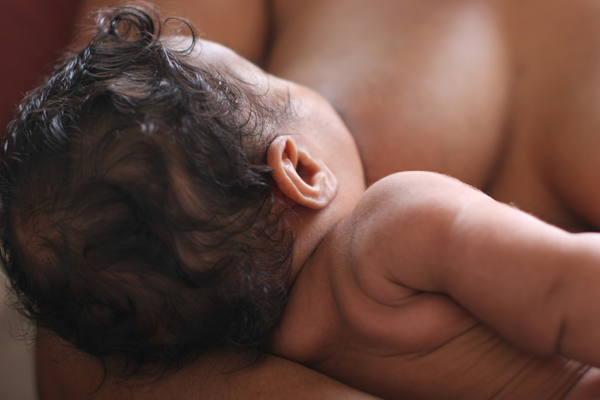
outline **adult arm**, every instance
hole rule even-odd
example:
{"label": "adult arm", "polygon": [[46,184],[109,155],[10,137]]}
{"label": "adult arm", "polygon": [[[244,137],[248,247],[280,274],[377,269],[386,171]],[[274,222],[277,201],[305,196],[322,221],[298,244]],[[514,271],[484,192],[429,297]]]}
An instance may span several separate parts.
{"label": "adult arm", "polygon": [[391,303],[398,300],[399,293],[408,296],[416,291],[446,293],[487,325],[523,349],[540,354],[558,354],[600,366],[600,233],[573,234],[554,227],[512,207],[495,201],[482,193],[453,179],[432,173],[412,172],[395,175],[368,190],[368,203],[382,206],[369,208],[369,218],[362,218],[360,237],[368,239],[356,243],[358,256],[357,275],[365,291],[382,302]]}
{"label": "adult arm", "polygon": [[103,374],[101,365],[93,358],[77,352],[49,333],[44,331],[39,336],[37,351],[37,372],[40,400],[60,399],[67,400],[152,400],[174,399],[183,400],[201,399],[206,400],[223,399],[266,400],[275,398],[285,400],[313,399],[318,400],[376,400],[376,398],[348,387],[336,381],[300,365],[274,356],[268,356],[264,362],[251,367],[239,369],[242,361],[233,355],[225,356],[218,351],[211,352],[180,372],[156,382],[131,381],[127,383],[119,382],[115,378],[108,376],[105,382],[100,386]]}

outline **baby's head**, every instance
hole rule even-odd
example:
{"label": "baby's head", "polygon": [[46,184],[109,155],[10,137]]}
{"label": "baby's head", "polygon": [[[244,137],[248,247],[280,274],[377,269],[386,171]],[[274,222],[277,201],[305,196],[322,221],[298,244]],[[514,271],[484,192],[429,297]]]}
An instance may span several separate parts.
{"label": "baby's head", "polygon": [[[346,130],[320,142],[310,138],[315,128],[341,130],[344,125],[333,117],[304,119],[324,104],[305,104],[295,99],[304,89],[271,77],[222,46],[179,36],[160,37],[165,26],[147,11],[126,7],[98,13],[99,32],[89,44],[58,67],[48,81],[24,99],[15,118],[7,127],[0,174],[2,256],[7,273],[24,311],[41,327],[48,328],[83,351],[99,357],[123,356],[130,372],[145,364],[182,365],[207,348],[233,346],[262,350],[283,309],[287,289],[295,273],[293,269],[318,242],[319,235],[303,235],[309,224],[323,233],[335,219],[314,217],[328,207],[340,215],[331,205],[338,192],[337,171],[352,165],[348,173],[357,174],[356,160],[322,162],[320,146],[328,142],[357,153]],[[294,236],[300,241],[300,252],[293,247]],[[340,202],[346,209],[353,200]]]}

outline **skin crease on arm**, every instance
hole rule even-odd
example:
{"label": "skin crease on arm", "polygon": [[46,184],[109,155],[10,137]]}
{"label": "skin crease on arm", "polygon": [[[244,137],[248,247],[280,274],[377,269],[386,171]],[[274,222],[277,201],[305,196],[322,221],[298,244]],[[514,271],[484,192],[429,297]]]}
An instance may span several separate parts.
{"label": "skin crease on arm", "polygon": [[[357,241],[357,280],[365,292],[382,303],[389,304],[397,299],[398,287],[425,291],[446,293],[494,330],[523,349],[542,355],[558,354],[594,365],[600,365],[600,355],[597,344],[600,339],[600,318],[595,305],[600,302],[600,235],[595,233],[573,234],[552,226],[516,209],[498,202],[458,181],[432,173],[411,172],[393,176],[393,184],[379,191],[377,183],[367,192],[373,203],[393,205],[369,209],[369,219],[362,218]],[[401,269],[395,260],[403,260]]]}

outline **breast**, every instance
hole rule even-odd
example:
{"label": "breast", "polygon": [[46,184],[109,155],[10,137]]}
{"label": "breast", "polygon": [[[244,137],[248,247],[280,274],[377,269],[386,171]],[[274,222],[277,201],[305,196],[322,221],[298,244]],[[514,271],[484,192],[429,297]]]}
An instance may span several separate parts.
{"label": "breast", "polygon": [[502,148],[508,88],[507,57],[494,11],[489,2],[456,1],[438,2],[378,0],[368,5],[358,0],[292,1],[276,1],[276,17],[275,38],[267,67],[272,73],[316,89],[335,105],[354,134],[361,149],[368,180],[373,182],[391,173],[407,170],[429,170],[451,175],[477,187],[484,187],[498,162]]}

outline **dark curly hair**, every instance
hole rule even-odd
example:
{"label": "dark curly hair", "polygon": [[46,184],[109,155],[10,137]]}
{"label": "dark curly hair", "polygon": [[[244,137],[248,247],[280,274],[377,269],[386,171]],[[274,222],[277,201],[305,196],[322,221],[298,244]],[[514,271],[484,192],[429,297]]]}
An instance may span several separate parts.
{"label": "dark curly hair", "polygon": [[276,203],[265,155],[269,145],[291,116],[288,97],[261,92],[220,65],[194,65],[191,54],[198,43],[191,28],[191,45],[185,50],[172,49],[168,42],[174,37],[160,34],[167,28],[155,10],[147,6],[124,6],[97,12],[98,33],[81,51],[65,57],[42,86],[28,94],[20,105],[15,118],[8,124],[2,146],[0,172],[0,234],[3,265],[22,311],[40,327],[47,328],[85,352],[105,360],[114,356],[126,361],[121,373],[129,376],[152,364],[174,369],[194,360],[205,348],[240,347],[263,351],[270,331],[277,322],[285,303],[293,241],[281,213],[273,210]]}

